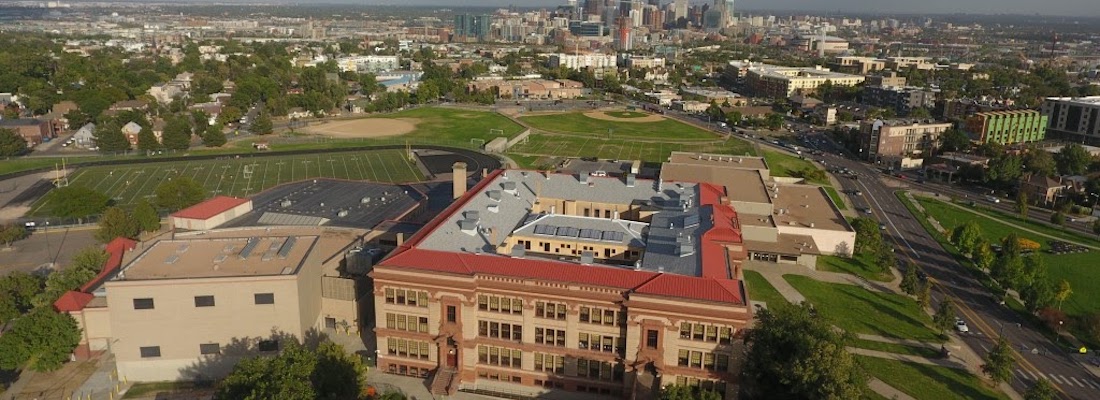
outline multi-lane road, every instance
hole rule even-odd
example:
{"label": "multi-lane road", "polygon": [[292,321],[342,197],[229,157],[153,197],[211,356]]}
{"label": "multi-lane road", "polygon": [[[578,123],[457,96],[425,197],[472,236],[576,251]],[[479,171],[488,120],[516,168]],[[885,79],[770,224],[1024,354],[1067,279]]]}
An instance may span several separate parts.
{"label": "multi-lane road", "polygon": [[[977,353],[984,356],[1002,334],[1011,343],[1018,360],[1011,385],[1022,394],[1039,378],[1045,378],[1053,382],[1065,398],[1080,399],[1100,399],[1100,380],[1079,364],[1073,349],[1059,348],[1040,334],[1028,328],[1026,323],[1013,312],[995,301],[979,281],[963,270],[962,266],[935,241],[895,195],[896,185],[887,185],[887,180],[893,179],[882,174],[876,169],[856,161],[827,153],[821,157],[828,165],[849,168],[858,178],[837,177],[844,191],[860,190],[861,194],[849,196],[857,209],[871,208],[874,217],[886,226],[885,233],[887,238],[895,243],[899,260],[905,262],[911,261],[922,268],[935,284],[933,307],[947,296],[954,298],[960,315],[970,326],[970,334],[961,334],[965,342]],[[923,185],[922,190],[955,193],[943,190],[936,185]],[[907,185],[912,183],[898,180],[896,184]]]}

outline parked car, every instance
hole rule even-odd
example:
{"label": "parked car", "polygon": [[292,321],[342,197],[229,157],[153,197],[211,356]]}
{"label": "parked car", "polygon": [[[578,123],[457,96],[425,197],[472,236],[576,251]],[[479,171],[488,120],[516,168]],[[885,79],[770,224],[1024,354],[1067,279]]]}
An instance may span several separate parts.
{"label": "parked car", "polygon": [[969,328],[967,324],[961,319],[956,319],[955,324],[956,331],[960,333],[967,333],[969,332]]}

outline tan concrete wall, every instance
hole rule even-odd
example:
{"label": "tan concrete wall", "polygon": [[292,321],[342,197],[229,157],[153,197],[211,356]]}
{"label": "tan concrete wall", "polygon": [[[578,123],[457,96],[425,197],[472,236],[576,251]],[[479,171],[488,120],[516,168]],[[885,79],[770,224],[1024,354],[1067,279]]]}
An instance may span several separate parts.
{"label": "tan concrete wall", "polygon": [[[271,337],[273,333],[293,335],[300,339],[313,321],[303,323],[296,275],[287,276],[216,279],[182,279],[147,281],[111,281],[106,284],[110,324],[110,330],[115,338],[112,348],[117,360],[119,374],[132,381],[151,381],[185,379],[195,377],[187,370],[201,363],[199,345],[203,343],[218,343],[223,346],[223,353],[227,352],[226,346],[235,340],[249,342],[254,349],[255,340]],[[160,346],[161,356],[156,358],[140,358],[139,346]],[[274,293],[275,305],[254,305],[254,293]],[[154,309],[136,311],[132,303],[135,298],[154,298]],[[215,307],[194,307],[194,296],[215,295]],[[215,376],[223,371],[200,371],[205,376]]]}
{"label": "tan concrete wall", "polygon": [[83,312],[83,317],[78,319],[78,323],[82,322],[82,327],[91,350],[106,350],[111,339],[111,335],[110,314],[107,308],[86,308]]}
{"label": "tan concrete wall", "polygon": [[[743,239],[747,241],[772,242],[776,242],[778,239],[778,229],[770,226],[763,226],[741,225]],[[741,218],[755,218],[755,216],[750,215],[746,215]]]}

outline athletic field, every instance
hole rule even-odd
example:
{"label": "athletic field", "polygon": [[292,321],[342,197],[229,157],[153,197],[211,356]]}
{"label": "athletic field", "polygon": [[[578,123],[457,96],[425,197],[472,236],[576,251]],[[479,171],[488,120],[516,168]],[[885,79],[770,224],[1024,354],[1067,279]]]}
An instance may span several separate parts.
{"label": "athletic field", "polygon": [[572,136],[545,134],[531,134],[526,142],[522,142],[510,149],[508,153],[529,156],[541,156],[563,158],[595,157],[600,159],[639,160],[650,162],[666,162],[672,151],[696,152],[738,155],[752,155],[756,153],[749,143],[732,138],[724,140],[720,139],[706,142],[695,142],[657,141],[643,142],[626,139],[587,138]]}
{"label": "athletic field", "polygon": [[[101,166],[80,168],[69,178],[69,184],[89,187],[111,197],[117,205],[130,206],[144,198],[151,199],[158,184],[167,179],[180,176],[190,177],[204,186],[211,195],[248,196],[283,183],[318,177],[391,183],[423,181],[424,177],[413,161],[408,161],[403,149],[388,149],[324,154],[260,157],[242,157],[228,156],[222,159],[193,161],[140,164],[129,166]],[[41,215],[48,214],[47,196],[33,206],[31,215]]]}

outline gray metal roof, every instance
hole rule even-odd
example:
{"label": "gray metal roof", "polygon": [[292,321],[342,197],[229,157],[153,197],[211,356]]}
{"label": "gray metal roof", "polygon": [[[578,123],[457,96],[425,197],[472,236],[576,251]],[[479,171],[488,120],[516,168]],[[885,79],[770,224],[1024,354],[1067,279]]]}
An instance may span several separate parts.
{"label": "gray metal roof", "polygon": [[699,276],[702,271],[699,243],[700,236],[712,227],[712,207],[687,207],[665,203],[659,212],[654,215],[649,226],[646,248],[639,268],[647,271],[672,273],[691,276]]}
{"label": "gray metal roof", "polygon": [[595,243],[619,243],[626,246],[635,247],[641,247],[646,246],[642,236],[649,224],[641,222],[619,219],[614,220],[605,218],[584,217],[556,214],[544,214],[515,230],[513,234],[532,236],[551,236]]}

